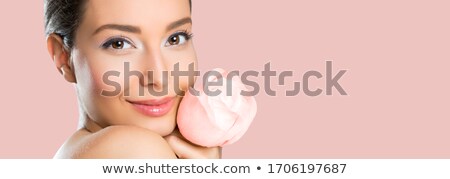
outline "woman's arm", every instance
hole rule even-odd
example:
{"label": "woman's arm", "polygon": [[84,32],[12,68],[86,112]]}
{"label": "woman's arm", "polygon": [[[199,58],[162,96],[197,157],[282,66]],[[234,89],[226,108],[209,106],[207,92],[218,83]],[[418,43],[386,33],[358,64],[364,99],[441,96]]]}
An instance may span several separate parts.
{"label": "woman's arm", "polygon": [[159,135],[149,130],[137,127],[127,126],[110,126],[87,137],[80,141],[80,145],[76,146],[77,151],[69,158],[94,159],[109,159],[113,158],[118,159],[130,158],[139,159],[145,159],[149,158],[158,159],[174,159],[176,156],[171,148],[165,140]]}

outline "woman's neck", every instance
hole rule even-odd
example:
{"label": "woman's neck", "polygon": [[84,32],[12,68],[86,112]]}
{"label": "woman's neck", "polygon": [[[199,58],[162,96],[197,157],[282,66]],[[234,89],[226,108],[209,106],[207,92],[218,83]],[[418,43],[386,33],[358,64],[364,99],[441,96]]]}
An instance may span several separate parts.
{"label": "woman's neck", "polygon": [[84,129],[92,133],[99,131],[104,128],[99,124],[90,118],[87,114],[83,109],[80,109],[79,112],[79,118],[78,129]]}

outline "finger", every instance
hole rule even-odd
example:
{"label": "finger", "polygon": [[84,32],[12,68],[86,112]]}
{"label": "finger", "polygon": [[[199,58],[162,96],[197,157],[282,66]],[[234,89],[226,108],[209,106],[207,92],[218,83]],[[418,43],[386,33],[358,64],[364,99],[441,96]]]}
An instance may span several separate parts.
{"label": "finger", "polygon": [[175,135],[169,135],[171,136],[167,136],[166,139],[169,144],[172,148],[176,155],[180,158],[186,159],[195,158],[204,158],[206,157],[202,157],[200,149],[198,147],[194,146],[183,140],[179,137]]}
{"label": "finger", "polygon": [[219,147],[209,148],[198,146],[182,139],[181,138],[174,135],[171,135],[166,138],[167,141],[172,148],[173,150],[179,158],[188,159],[199,159],[216,158],[220,158],[221,154],[221,150]]}

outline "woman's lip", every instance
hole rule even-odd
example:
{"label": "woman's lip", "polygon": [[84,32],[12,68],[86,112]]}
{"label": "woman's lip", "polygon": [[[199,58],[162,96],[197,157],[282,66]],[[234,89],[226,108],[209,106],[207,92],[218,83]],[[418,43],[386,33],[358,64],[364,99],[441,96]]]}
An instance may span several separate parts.
{"label": "woman's lip", "polygon": [[154,106],[160,105],[168,102],[174,99],[176,97],[167,97],[165,98],[157,99],[147,100],[137,101],[133,101],[129,100],[128,102],[132,103],[133,104],[145,105]]}
{"label": "woman's lip", "polygon": [[127,101],[132,104],[135,109],[145,115],[153,117],[159,117],[163,116],[169,112],[172,109],[175,98],[173,97],[168,97],[166,98],[153,100],[137,101]]}

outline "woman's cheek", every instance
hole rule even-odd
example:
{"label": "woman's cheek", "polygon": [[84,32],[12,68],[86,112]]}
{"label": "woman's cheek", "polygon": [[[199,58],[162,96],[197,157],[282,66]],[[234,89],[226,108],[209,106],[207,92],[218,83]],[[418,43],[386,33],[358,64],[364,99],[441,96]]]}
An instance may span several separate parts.
{"label": "woman's cheek", "polygon": [[117,110],[122,104],[120,100],[123,94],[123,67],[114,63],[102,63],[102,61],[110,60],[111,59],[91,58],[85,67],[81,70],[83,79],[78,85],[83,95],[81,95],[83,104],[88,115],[99,124],[108,125],[116,123],[120,123],[120,119],[115,119],[124,112]]}
{"label": "woman's cheek", "polygon": [[100,66],[99,66],[94,69],[93,69],[92,78],[94,79],[94,83],[95,85],[94,90],[97,94],[102,96],[103,97],[115,97],[120,96],[123,92],[124,88],[123,69],[117,66],[116,66],[109,64],[104,64]]}
{"label": "woman's cheek", "polygon": [[[128,90],[128,88],[139,84],[139,80],[132,78],[128,78],[128,80],[125,80],[126,76],[125,71],[131,71],[136,70],[135,66],[139,64],[132,63],[132,57],[115,56],[102,51],[98,51],[92,54],[89,62],[90,74],[92,78],[94,87],[93,90],[99,95],[103,97],[117,97],[122,96],[125,90]],[[128,62],[128,69],[126,69],[125,61]],[[125,84],[126,81],[129,84]]]}

